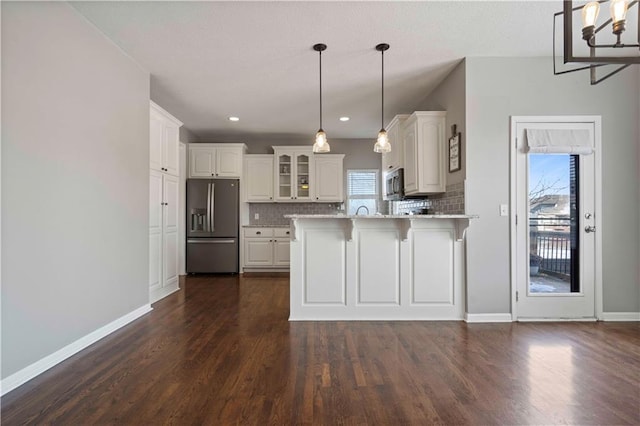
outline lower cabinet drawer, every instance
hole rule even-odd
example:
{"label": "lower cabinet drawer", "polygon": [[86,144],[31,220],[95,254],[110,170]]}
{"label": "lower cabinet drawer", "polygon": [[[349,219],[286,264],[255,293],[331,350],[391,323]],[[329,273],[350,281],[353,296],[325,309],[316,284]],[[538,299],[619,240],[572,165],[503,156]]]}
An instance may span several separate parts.
{"label": "lower cabinet drawer", "polygon": [[273,232],[274,237],[279,238],[289,238],[291,233],[290,228],[277,228],[273,229],[274,233]]}

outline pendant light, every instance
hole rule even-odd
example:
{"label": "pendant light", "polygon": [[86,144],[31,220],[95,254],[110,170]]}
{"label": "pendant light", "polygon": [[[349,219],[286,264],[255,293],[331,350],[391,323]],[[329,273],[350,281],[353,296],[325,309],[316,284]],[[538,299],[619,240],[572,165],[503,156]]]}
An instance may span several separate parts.
{"label": "pendant light", "polygon": [[323,51],[328,47],[324,44],[319,43],[314,45],[313,49],[319,53],[319,59],[320,79],[319,77],[320,85],[320,127],[315,137],[315,142],[313,146],[313,153],[323,153],[330,152],[330,147],[327,141],[326,134],[322,128],[322,63],[321,56]]}
{"label": "pendant light", "polygon": [[381,129],[378,134],[376,142],[374,146],[374,152],[379,153],[387,153],[391,151],[391,146],[389,142],[387,133],[384,127],[384,52],[390,48],[389,44],[381,43],[376,46],[377,51],[381,52],[382,62],[381,83]]}

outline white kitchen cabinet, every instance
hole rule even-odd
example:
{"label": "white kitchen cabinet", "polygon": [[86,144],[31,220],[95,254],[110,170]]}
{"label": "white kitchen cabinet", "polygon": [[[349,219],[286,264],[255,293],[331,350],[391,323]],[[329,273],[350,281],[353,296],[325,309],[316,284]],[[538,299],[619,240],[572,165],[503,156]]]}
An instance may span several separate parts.
{"label": "white kitchen cabinet", "polygon": [[446,192],[445,129],[446,111],[418,111],[409,116],[402,127],[402,131],[404,146],[404,186],[405,194],[410,195]]}
{"label": "white kitchen cabinet", "polygon": [[179,129],[182,125],[182,123],[155,103],[150,102],[150,167],[151,169],[177,176],[179,171]]}
{"label": "white kitchen cabinet", "polygon": [[387,132],[391,149],[390,153],[382,153],[382,171],[383,173],[394,170],[398,168],[402,168],[404,164],[404,146],[401,129],[409,115],[405,114],[399,114],[401,115],[396,115],[386,127]]}
{"label": "white kitchen cabinet", "polygon": [[285,202],[308,202],[314,200],[314,166],[312,146],[274,146],[274,157],[275,165],[274,170],[275,192],[275,197],[276,201]]}
{"label": "white kitchen cabinet", "polygon": [[154,102],[150,102],[150,166],[149,231],[149,298],[152,303],[178,290],[179,240],[178,236],[179,182],[179,129],[182,123]]}
{"label": "white kitchen cabinet", "polygon": [[240,178],[242,174],[243,156],[246,151],[246,144],[222,144],[198,143],[189,145],[189,178],[210,178],[214,177],[223,178],[227,177],[234,178]]}
{"label": "white kitchen cabinet", "polygon": [[274,186],[274,171],[273,173],[274,155],[269,155],[253,154],[244,156],[244,178],[245,198],[247,202],[273,202]]}
{"label": "white kitchen cabinet", "polygon": [[321,155],[315,155],[313,158],[315,173],[315,201],[320,202],[344,202],[344,196],[343,165],[344,154],[323,154]]}
{"label": "white kitchen cabinet", "polygon": [[244,228],[244,270],[249,271],[283,269],[288,269],[290,262],[290,228],[279,228],[257,227],[255,228]]}
{"label": "white kitchen cabinet", "polygon": [[283,238],[275,238],[273,241],[273,265],[283,267],[289,268],[290,262],[290,239],[288,236]]}
{"label": "white kitchen cabinet", "polygon": [[178,253],[179,249],[178,232],[178,216],[179,184],[178,177],[151,169],[150,174],[149,247],[150,252],[149,267],[149,280],[150,302],[152,303],[164,297],[178,289]]}

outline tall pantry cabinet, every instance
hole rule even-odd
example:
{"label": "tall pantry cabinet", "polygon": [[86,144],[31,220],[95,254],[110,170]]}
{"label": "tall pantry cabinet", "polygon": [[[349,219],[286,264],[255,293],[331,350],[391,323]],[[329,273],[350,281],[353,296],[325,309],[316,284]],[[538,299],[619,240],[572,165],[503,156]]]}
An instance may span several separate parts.
{"label": "tall pantry cabinet", "polygon": [[150,304],[178,290],[179,239],[178,235],[179,183],[179,129],[182,123],[155,103],[151,102],[150,111],[150,172],[149,259],[149,280]]}

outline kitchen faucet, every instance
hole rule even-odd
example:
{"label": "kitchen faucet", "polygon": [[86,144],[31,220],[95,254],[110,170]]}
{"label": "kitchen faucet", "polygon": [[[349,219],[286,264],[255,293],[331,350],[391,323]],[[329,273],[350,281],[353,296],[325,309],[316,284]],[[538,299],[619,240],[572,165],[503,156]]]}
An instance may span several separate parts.
{"label": "kitchen faucet", "polygon": [[366,210],[366,214],[369,215],[369,210],[367,206],[363,205],[362,205],[358,207],[356,211],[356,215],[359,215],[360,209],[364,208]]}

